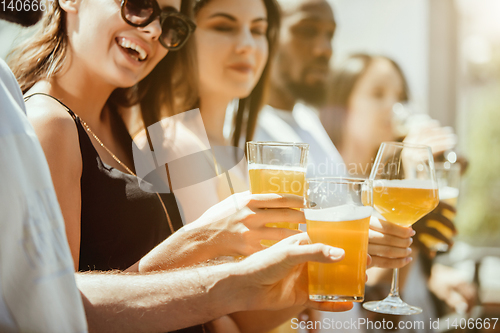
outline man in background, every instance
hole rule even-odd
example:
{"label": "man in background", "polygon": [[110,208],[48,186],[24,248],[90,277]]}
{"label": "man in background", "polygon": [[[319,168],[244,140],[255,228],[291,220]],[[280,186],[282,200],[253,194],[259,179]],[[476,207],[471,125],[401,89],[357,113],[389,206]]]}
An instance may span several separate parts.
{"label": "man in background", "polygon": [[325,98],[327,91],[326,85],[329,73],[329,63],[332,56],[332,40],[337,26],[331,6],[326,0],[279,0],[283,15],[280,36],[280,45],[278,49],[271,77],[268,105],[264,107],[259,116],[258,125],[254,140],[264,141],[304,142],[310,144],[309,159],[309,166],[307,172],[307,177],[313,177],[340,176],[345,174],[345,168],[342,158],[330,139],[321,123],[316,111],[311,105],[320,104]]}
{"label": "man in background", "polygon": [[[260,113],[254,139],[258,141],[300,142],[309,144],[307,177],[328,177],[343,176],[347,174],[343,160],[320,121],[315,105],[321,105],[326,98],[329,73],[329,66],[333,51],[332,46],[333,39],[337,26],[332,8],[326,0],[278,0],[282,8],[282,24],[280,34],[280,43],[273,66],[270,83],[268,103]],[[361,309],[357,305],[347,314],[324,314],[334,320],[347,321],[361,317]],[[321,314],[317,311],[307,310],[298,317],[307,322],[320,320]],[[282,325],[277,332],[287,332],[291,329],[289,325]],[[358,330],[344,330],[349,331],[363,332],[362,327]]]}

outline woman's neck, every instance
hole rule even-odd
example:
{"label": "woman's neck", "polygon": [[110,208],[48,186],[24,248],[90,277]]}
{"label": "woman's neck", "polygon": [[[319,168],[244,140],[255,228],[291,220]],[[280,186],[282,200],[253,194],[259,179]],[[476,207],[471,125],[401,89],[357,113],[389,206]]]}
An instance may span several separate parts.
{"label": "woman's neck", "polygon": [[70,66],[55,78],[49,82],[49,93],[55,97],[60,99],[88,124],[93,128],[99,128],[103,120],[103,111],[108,98],[116,87],[109,85],[87,71],[81,69],[76,66]]}
{"label": "woman's neck", "polygon": [[200,93],[200,110],[203,121],[208,137],[214,144],[221,145],[226,144],[223,131],[227,106],[232,99],[231,97],[212,94],[204,94]]}

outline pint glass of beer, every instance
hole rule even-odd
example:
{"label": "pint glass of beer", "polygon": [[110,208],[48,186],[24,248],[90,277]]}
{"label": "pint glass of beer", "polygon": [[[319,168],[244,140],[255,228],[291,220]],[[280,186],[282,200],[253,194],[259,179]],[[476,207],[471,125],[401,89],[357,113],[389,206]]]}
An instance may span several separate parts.
{"label": "pint glass of beer", "polygon": [[[461,173],[461,169],[460,164],[453,164],[449,162],[441,162],[439,163],[435,163],[435,168],[439,191],[439,200],[447,204],[456,209],[459,192]],[[430,249],[434,251],[441,251],[443,252],[448,250],[448,244],[428,234],[422,234],[418,236],[420,241],[426,245]],[[453,231],[438,221],[430,220],[425,224],[436,229],[441,233],[448,238],[453,238]],[[441,212],[445,217],[452,221],[454,221],[456,214],[450,210],[445,209]]]}
{"label": "pint glass of beer", "polygon": [[306,180],[306,207],[304,211],[307,223],[307,233],[313,243],[321,243],[344,249],[346,255],[341,262],[328,264],[313,262],[308,262],[309,298],[316,301],[341,301],[362,302],[364,297],[366,275],[369,222],[372,211],[371,202],[371,187],[369,182],[362,179],[330,178],[312,178]]}
{"label": "pint glass of beer", "polygon": [[[309,145],[304,143],[259,142],[247,142],[247,155],[251,193],[256,194],[272,193],[287,194],[292,194],[304,196],[305,186],[305,178]],[[298,229],[298,225],[284,221],[279,223],[269,223],[265,225],[268,227],[273,227],[294,229]],[[260,243],[266,246],[270,246],[276,243],[276,241],[265,240]]]}

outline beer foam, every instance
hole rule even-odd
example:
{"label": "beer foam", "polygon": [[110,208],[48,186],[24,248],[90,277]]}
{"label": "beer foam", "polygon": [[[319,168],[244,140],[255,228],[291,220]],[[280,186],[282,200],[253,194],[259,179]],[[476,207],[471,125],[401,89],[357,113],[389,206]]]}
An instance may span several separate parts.
{"label": "beer foam", "polygon": [[259,164],[251,163],[253,164],[248,164],[248,169],[251,170],[266,170],[281,171],[279,170],[287,171],[302,172],[306,173],[306,168],[297,166],[287,166],[273,165]]}
{"label": "beer foam", "polygon": [[358,206],[346,204],[341,206],[333,207],[322,209],[304,209],[304,213],[307,220],[314,221],[337,222],[356,220],[366,218],[371,216],[373,208],[369,206]]}
{"label": "beer foam", "polygon": [[437,189],[437,182],[433,182],[430,180],[405,179],[401,180],[387,180],[375,180],[373,184],[374,187],[378,187],[401,188],[425,189],[433,190],[431,189]]}
{"label": "beer foam", "polygon": [[442,188],[439,188],[439,199],[442,200],[457,198],[459,194],[459,189],[451,187],[446,187]]}

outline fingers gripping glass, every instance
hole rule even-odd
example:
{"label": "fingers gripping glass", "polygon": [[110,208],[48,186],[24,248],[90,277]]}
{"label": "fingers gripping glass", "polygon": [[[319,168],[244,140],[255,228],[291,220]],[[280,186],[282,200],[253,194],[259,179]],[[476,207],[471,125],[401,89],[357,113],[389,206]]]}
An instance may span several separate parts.
{"label": "fingers gripping glass", "polygon": [[183,46],[197,26],[188,18],[182,14],[177,12],[165,10],[161,10],[156,0],[122,0],[121,5],[121,14],[123,19],[130,25],[136,27],[145,27],[159,17],[162,31],[159,41],[167,50],[178,50]]}

